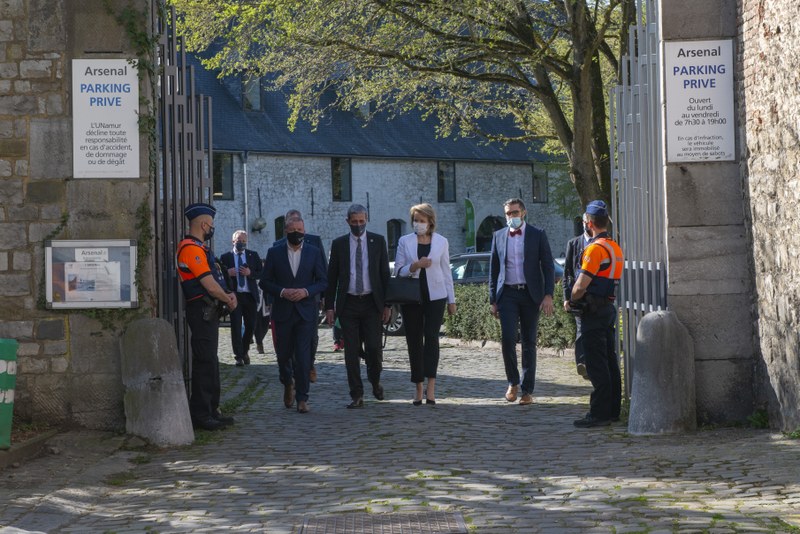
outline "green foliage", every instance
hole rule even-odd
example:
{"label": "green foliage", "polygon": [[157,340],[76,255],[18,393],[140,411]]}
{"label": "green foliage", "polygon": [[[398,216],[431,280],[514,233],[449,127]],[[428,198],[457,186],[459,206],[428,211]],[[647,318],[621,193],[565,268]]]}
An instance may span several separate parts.
{"label": "green foliage", "polygon": [[784,432],[784,436],[788,438],[789,439],[800,440],[800,428],[790,432]]}
{"label": "green foliage", "polygon": [[[273,89],[290,93],[290,129],[301,119],[316,126],[332,106],[352,111],[369,102],[376,111],[390,117],[416,108],[437,121],[439,135],[477,136],[494,141],[538,141],[548,150],[568,159],[578,193],[583,201],[610,196],[608,129],[605,112],[608,86],[616,82],[618,59],[627,47],[626,29],[630,21],[632,0],[545,2],[530,0],[431,0],[424,2],[379,0],[169,0],[180,15],[180,30],[190,51],[215,50],[204,60],[207,67],[220,70],[221,75],[267,74]],[[501,118],[517,130],[487,131],[486,118]]]}
{"label": "green foliage", "polygon": [[455,291],[457,306],[457,312],[454,316],[446,315],[445,326],[445,331],[448,336],[465,340],[492,340],[499,341],[501,337],[499,321],[492,316],[490,312],[488,284],[470,284],[468,285],[455,285]]}
{"label": "green foliage", "polygon": [[[447,316],[445,322],[445,331],[447,336],[468,340],[484,340],[501,341],[501,331],[499,321],[492,316],[488,296],[489,292],[487,284],[476,284],[474,285],[457,285],[455,289],[458,312],[453,316]],[[559,305],[561,298],[555,298],[555,313],[551,316],[540,314],[537,345],[559,349],[563,349],[573,345],[575,337],[575,320]],[[562,291],[560,281],[556,286],[554,293],[560,296]]]}
{"label": "green foliage", "polygon": [[753,428],[762,429],[766,429],[770,427],[768,414],[766,410],[761,409],[755,412],[747,418],[748,424]]}

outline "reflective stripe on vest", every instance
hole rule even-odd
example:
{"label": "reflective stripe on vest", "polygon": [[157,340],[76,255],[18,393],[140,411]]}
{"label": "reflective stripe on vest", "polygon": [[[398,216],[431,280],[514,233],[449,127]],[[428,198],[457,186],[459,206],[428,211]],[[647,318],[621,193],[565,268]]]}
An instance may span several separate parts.
{"label": "reflective stripe on vest", "polygon": [[[210,296],[207,290],[203,287],[198,278],[193,277],[185,280],[181,278],[181,287],[186,301],[189,302],[199,299],[205,296]],[[205,248],[202,243],[194,239],[188,238],[180,241],[176,255],[176,265],[181,272],[191,275],[191,271],[187,265],[179,262],[179,257],[181,252],[186,246],[193,245],[200,247],[203,251],[213,275],[213,258],[210,257],[210,251]]]}

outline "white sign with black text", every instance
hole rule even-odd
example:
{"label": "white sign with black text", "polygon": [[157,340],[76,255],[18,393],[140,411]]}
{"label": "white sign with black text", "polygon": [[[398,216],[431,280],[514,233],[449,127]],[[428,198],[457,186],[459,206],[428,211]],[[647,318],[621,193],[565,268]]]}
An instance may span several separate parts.
{"label": "white sign with black text", "polygon": [[730,161],[735,159],[733,56],[733,40],[714,40],[710,41],[684,41],[664,42],[666,116],[667,163],[686,162]]}
{"label": "white sign with black text", "polygon": [[139,107],[139,85],[136,65],[124,59],[74,59],[72,63],[73,141],[73,173],[75,178],[140,178],[138,113]]}

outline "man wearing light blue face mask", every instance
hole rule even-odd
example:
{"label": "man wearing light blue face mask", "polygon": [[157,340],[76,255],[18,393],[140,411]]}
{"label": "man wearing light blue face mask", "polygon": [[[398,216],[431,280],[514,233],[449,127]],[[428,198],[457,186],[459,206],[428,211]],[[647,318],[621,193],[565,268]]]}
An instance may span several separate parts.
{"label": "man wearing light blue face mask", "polygon": [[[514,197],[503,204],[508,227],[496,231],[493,236],[490,266],[490,302],[492,315],[499,318],[501,323],[502,353],[508,385],[504,398],[509,402],[515,402],[520,394],[519,405],[532,405],[536,366],[536,346],[539,314],[541,310],[547,315],[553,314],[554,271],[553,258],[545,231],[525,222],[526,212],[524,202]],[[522,344],[522,373],[519,372],[516,349],[518,325]]]}
{"label": "man wearing light blue face mask", "polygon": [[254,332],[257,315],[257,307],[259,299],[258,284],[262,269],[262,262],[257,252],[246,248],[247,244],[247,233],[243,230],[236,230],[232,237],[233,249],[220,257],[220,262],[224,265],[229,290],[236,293],[239,305],[230,315],[231,340],[236,366],[248,365],[250,361],[248,351],[253,339]]}

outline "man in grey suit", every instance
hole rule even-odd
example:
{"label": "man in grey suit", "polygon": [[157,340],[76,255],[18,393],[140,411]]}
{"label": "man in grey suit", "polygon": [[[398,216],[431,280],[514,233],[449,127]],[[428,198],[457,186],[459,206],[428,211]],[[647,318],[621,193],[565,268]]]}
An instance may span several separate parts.
{"label": "man in grey suit", "polygon": [[[490,301],[492,314],[501,320],[502,353],[508,385],[505,398],[509,402],[516,402],[521,384],[522,394],[519,403],[523,405],[532,405],[536,366],[536,345],[540,310],[549,315],[553,313],[554,271],[553,258],[545,231],[525,222],[526,210],[522,199],[514,198],[506,201],[504,207],[508,227],[496,231],[493,236],[490,266]],[[518,324],[522,345],[522,377],[518,370],[516,349]]]}
{"label": "man in grey suit", "polygon": [[352,402],[346,408],[362,408],[364,391],[360,369],[361,348],[363,344],[368,379],[372,385],[373,394],[377,400],[384,400],[384,391],[380,381],[382,362],[381,323],[389,320],[390,308],[385,307],[384,296],[390,275],[386,242],[383,236],[366,231],[368,216],[366,208],[359,204],[352,204],[347,213],[347,220],[350,230],[349,234],[336,238],[332,243],[330,260],[328,266],[328,287],[325,294],[326,320],[333,326],[335,316],[339,316],[344,342],[345,361]]}

